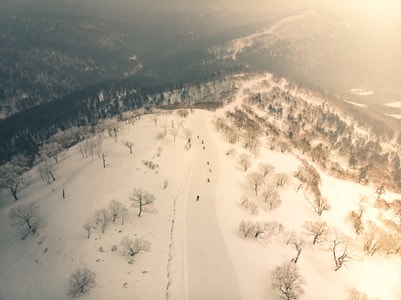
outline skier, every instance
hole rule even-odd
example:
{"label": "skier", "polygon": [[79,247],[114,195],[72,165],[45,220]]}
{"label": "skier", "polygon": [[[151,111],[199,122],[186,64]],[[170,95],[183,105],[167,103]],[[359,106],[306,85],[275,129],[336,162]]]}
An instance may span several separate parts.
{"label": "skier", "polygon": [[196,200],[197,201],[199,201],[199,195],[197,195]]}

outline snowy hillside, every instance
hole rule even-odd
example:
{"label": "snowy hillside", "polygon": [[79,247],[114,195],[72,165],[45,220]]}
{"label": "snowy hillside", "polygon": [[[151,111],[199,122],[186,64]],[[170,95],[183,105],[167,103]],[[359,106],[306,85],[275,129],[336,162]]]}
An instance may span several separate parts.
{"label": "snowy hillside", "polygon": [[[55,180],[43,181],[36,167],[23,175],[31,183],[19,192],[17,202],[5,190],[1,190],[0,225],[0,299],[68,299],[70,275],[80,268],[86,267],[96,274],[95,285],[81,299],[282,299],[277,285],[277,266],[291,265],[299,272],[299,289],[294,289],[301,299],[362,299],[363,292],[372,299],[393,300],[401,299],[401,233],[397,209],[400,195],[376,188],[373,171],[366,170],[365,178],[346,162],[340,145],[326,152],[325,145],[331,144],[324,134],[331,129],[358,141],[353,147],[360,149],[371,142],[366,128],[357,128],[352,134],[342,127],[353,122],[345,116],[334,114],[335,107],[323,102],[320,98],[270,74],[249,76],[240,74],[237,94],[228,105],[215,111],[193,110],[158,111],[119,123],[110,120],[102,130],[64,152],[52,169]],[[33,234],[23,222],[20,228],[11,225],[16,207],[38,204],[33,220],[37,226]],[[153,203],[144,206],[140,217],[137,198],[139,191],[144,199],[154,199]],[[312,115],[328,115],[326,121],[311,121]],[[113,208],[117,202],[122,206],[113,222]],[[314,225],[321,225],[322,233],[316,237]],[[358,158],[357,166],[363,166],[363,161]],[[295,119],[305,125],[295,126]],[[111,123],[115,130],[106,130]],[[273,135],[279,127],[281,134]]]}
{"label": "snowy hillside", "polygon": [[302,10],[299,13],[283,18],[264,28],[260,32],[247,36],[232,40],[222,47],[211,48],[211,51],[215,51],[219,57],[224,56],[229,56],[234,59],[237,59],[238,55],[244,52],[263,53],[274,57],[279,56],[294,55],[293,60],[298,58],[307,59],[311,62],[319,63],[319,57],[310,57],[311,54],[318,54],[323,55],[322,51],[318,51],[316,47],[320,46],[320,42],[316,42],[316,37],[331,39],[335,33],[338,27],[345,26],[315,7]]}

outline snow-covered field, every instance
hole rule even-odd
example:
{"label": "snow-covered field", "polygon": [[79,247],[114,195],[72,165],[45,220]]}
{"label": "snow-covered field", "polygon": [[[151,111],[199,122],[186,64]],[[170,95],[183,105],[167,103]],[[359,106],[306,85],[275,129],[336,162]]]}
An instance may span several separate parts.
{"label": "snow-covered field", "polygon": [[[86,266],[96,273],[96,285],[84,299],[229,299],[280,299],[279,294],[271,288],[271,271],[277,266],[292,259],[297,253],[292,245],[287,245],[281,235],[273,236],[268,243],[255,239],[244,238],[238,230],[241,220],[280,222],[287,232],[294,231],[306,241],[297,265],[305,280],[303,299],[347,299],[347,288],[355,288],[373,297],[384,300],[401,299],[401,260],[399,256],[368,256],[354,249],[351,261],[336,272],[328,242],[313,246],[309,237],[304,236],[303,222],[321,219],[351,237],[357,242],[358,238],[345,220],[349,211],[357,208],[362,194],[371,202],[377,198],[374,188],[332,178],[320,172],[322,179],[322,193],[333,207],[319,217],[313,210],[301,191],[296,192],[300,182],[293,175],[301,163],[301,154],[272,151],[263,143],[258,155],[252,155],[250,168],[245,173],[238,161],[239,155],[247,152],[239,145],[230,145],[215,129],[212,121],[242,100],[244,90],[260,82],[261,78],[245,82],[233,104],[215,112],[195,110],[183,119],[175,111],[159,116],[156,123],[152,115],[143,116],[133,124],[121,124],[117,140],[106,138],[103,145],[107,166],[103,168],[102,159],[82,158],[77,146],[69,149],[58,164],[55,182],[49,185],[43,183],[35,169],[30,170],[31,184],[20,193],[20,200],[15,203],[5,191],[1,191],[0,226],[0,299],[67,299],[69,277],[76,268]],[[260,162],[274,165],[274,173],[286,173],[290,177],[286,185],[278,189],[282,202],[281,207],[268,211],[246,182],[246,174],[258,170]],[[22,239],[23,231],[11,226],[8,214],[12,207],[32,202],[38,203],[43,222],[37,233]],[[112,199],[125,203],[130,215],[123,226],[119,220],[106,227],[104,234],[95,223],[95,211],[107,207]],[[147,212],[138,218],[138,208],[132,207],[129,197],[138,187],[155,195],[154,212]],[[138,253],[131,262],[121,243],[124,236],[143,238],[151,243],[151,251]],[[251,215],[241,207],[240,200],[243,194],[259,206],[259,214]],[[88,221],[96,227],[88,240],[82,225]],[[188,140],[184,128],[192,131],[191,148],[186,147]],[[134,142],[133,155],[124,144],[125,140]],[[401,197],[387,192],[385,199],[390,200]],[[174,140],[171,129],[173,125],[180,131]],[[232,146],[235,150],[231,156],[225,154]],[[146,161],[154,163],[153,169],[145,165]],[[160,138],[167,128],[167,137]],[[367,211],[374,216],[374,208]],[[66,197],[61,197],[64,188]]]}

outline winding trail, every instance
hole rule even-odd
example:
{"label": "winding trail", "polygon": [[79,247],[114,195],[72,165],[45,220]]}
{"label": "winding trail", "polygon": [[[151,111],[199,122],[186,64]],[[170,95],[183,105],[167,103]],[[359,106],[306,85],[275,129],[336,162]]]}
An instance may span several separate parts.
{"label": "winding trail", "polygon": [[[210,126],[210,113],[199,111],[191,121],[191,127],[194,133],[193,146],[195,153],[185,194],[184,252],[185,278],[185,299],[190,300],[204,299],[213,300],[231,300],[240,299],[240,291],[235,271],[224,242],[223,236],[220,230],[216,213],[216,190],[219,178],[218,151],[211,138],[208,127]],[[195,200],[199,194],[199,201]]]}

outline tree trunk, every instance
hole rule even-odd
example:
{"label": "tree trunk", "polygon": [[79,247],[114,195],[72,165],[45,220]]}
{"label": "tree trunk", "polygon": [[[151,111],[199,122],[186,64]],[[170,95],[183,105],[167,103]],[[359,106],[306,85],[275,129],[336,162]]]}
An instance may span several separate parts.
{"label": "tree trunk", "polygon": [[29,221],[30,220],[25,220],[27,225],[30,230],[32,230],[32,226]]}
{"label": "tree trunk", "polygon": [[19,200],[18,199],[17,194],[17,189],[10,188],[10,190],[13,196],[15,201]]}

